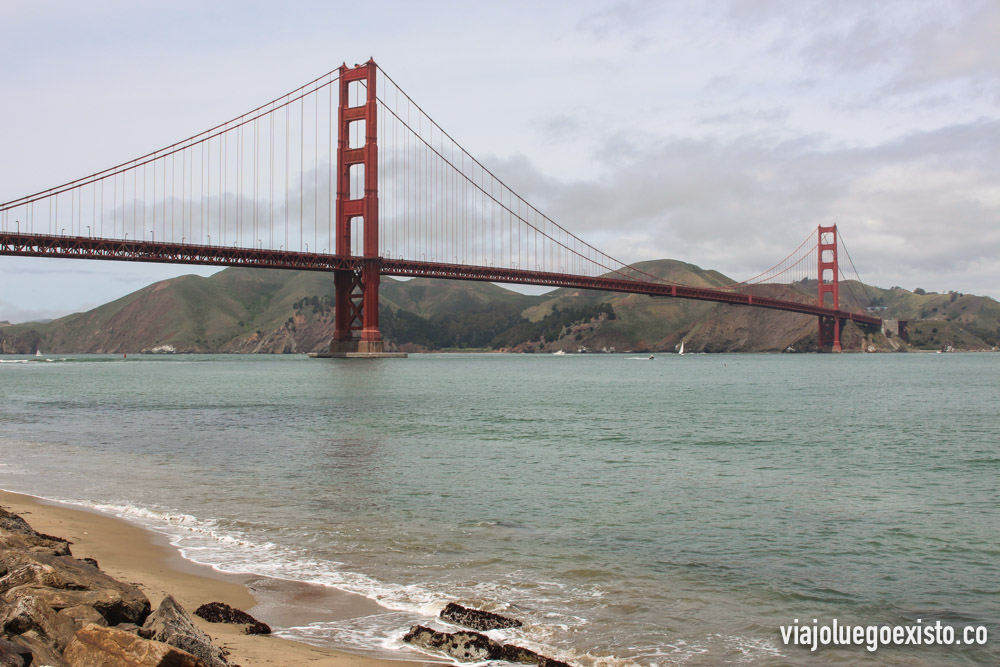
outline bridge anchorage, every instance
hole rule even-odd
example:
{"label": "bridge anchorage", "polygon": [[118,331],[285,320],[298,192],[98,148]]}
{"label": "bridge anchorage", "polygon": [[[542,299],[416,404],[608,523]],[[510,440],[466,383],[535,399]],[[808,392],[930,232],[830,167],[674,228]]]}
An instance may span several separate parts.
{"label": "bridge anchorage", "polygon": [[[843,327],[849,322],[875,328],[883,323],[865,303],[864,288],[843,244],[836,226],[822,226],[785,259],[750,280],[731,285],[690,285],[671,281],[615,259],[573,234],[526,201],[453,139],[371,59],[362,65],[341,67],[262,106],[204,132],[103,171],[0,204],[0,255],[210,265],[333,272],[335,294],[332,341],[321,357],[389,357],[406,355],[387,351],[379,324],[379,293],[381,275],[481,281],[638,294],[774,309],[815,317],[818,321],[818,349],[841,351]],[[818,300],[802,290],[813,280],[818,282]]]}

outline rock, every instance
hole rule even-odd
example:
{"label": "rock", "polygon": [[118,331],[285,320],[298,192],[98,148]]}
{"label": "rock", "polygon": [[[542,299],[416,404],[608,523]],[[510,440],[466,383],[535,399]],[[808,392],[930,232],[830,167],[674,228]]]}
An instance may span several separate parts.
{"label": "rock", "polygon": [[28,667],[31,665],[33,658],[31,651],[26,647],[0,638],[0,667]]}
{"label": "rock", "polygon": [[135,624],[131,623],[122,623],[114,626],[116,629],[131,633],[131,634],[140,635],[141,627]]}
{"label": "rock", "polygon": [[0,577],[0,593],[4,593],[18,587],[38,582],[45,586],[44,580],[46,579],[47,573],[44,568],[35,563],[11,563],[14,559],[7,559],[4,576]]}
{"label": "rock", "polygon": [[500,658],[504,661],[536,665],[540,663],[544,658],[532,650],[514,645],[508,644],[502,646],[501,651]]}
{"label": "rock", "polygon": [[10,602],[26,594],[44,595],[48,604],[58,610],[83,604],[95,607],[111,626],[122,622],[143,623],[150,610],[149,599],[135,586],[117,581],[88,563],[69,556],[54,556],[47,553],[7,550],[2,553],[0,559],[7,567],[7,572],[0,580],[0,598]]}
{"label": "rock", "polygon": [[110,589],[93,591],[87,590],[63,590],[39,587],[21,587],[4,595],[12,603],[21,598],[33,597],[43,602],[56,611],[82,605],[90,606],[103,616],[109,626],[125,622],[138,624],[144,622],[149,613],[149,603],[143,594],[141,601],[123,596],[123,591]]}
{"label": "rock", "polygon": [[271,628],[265,623],[258,620],[248,613],[221,602],[214,602],[201,605],[194,613],[205,620],[215,623],[244,624],[250,624],[243,634],[251,635],[271,633]]}
{"label": "rock", "polygon": [[64,658],[70,667],[208,667],[206,663],[189,653],[168,644],[142,638],[115,628],[88,625],[77,632],[74,638],[65,651]]}
{"label": "rock", "polygon": [[568,663],[543,656],[529,649],[514,645],[508,644],[503,646],[503,650],[500,659],[510,662],[515,662],[536,665],[539,667],[572,667]]}
{"label": "rock", "polygon": [[265,623],[258,621],[256,621],[251,624],[244,630],[244,634],[249,635],[266,635],[271,634],[271,627]]}
{"label": "rock", "polygon": [[76,625],[76,630],[90,624],[107,625],[107,621],[94,607],[86,605],[78,605],[58,610],[57,615],[71,619]]}
{"label": "rock", "polygon": [[37,532],[21,517],[0,507],[0,537],[7,538],[3,541],[20,542],[29,550],[34,551],[47,552],[53,555],[70,555],[69,542],[64,539],[43,534]]}
{"label": "rock", "polygon": [[19,599],[4,610],[4,616],[0,621],[0,626],[8,636],[22,635],[29,632],[35,632],[57,651],[64,650],[73,637],[79,626],[70,618],[59,615],[42,601],[34,597],[27,596]]}
{"label": "rock", "polygon": [[256,623],[257,619],[244,611],[234,608],[227,604],[222,602],[210,602],[202,605],[196,609],[195,614],[207,621],[215,623],[245,624]]}
{"label": "rock", "polygon": [[181,607],[172,596],[167,595],[156,610],[150,614],[139,633],[141,637],[162,642],[181,649],[197,657],[212,667],[228,667],[228,663],[223,654],[222,650],[215,646],[209,636],[194,625],[193,620],[186,610]]}
{"label": "rock", "polygon": [[403,641],[426,650],[439,651],[457,660],[465,662],[479,662],[489,660],[498,660],[537,665],[541,667],[573,667],[566,663],[542,656],[529,649],[509,644],[501,644],[482,634],[470,631],[462,631],[454,633],[442,633],[420,625],[411,628],[409,632],[403,637]]}
{"label": "rock", "polygon": [[522,627],[523,623],[518,620],[490,612],[467,607],[451,602],[440,613],[440,618],[481,631],[518,627]]}
{"label": "rock", "polygon": [[78,559],[89,564],[95,568],[100,570],[99,565],[97,560],[91,557],[86,557]]}
{"label": "rock", "polygon": [[539,663],[539,667],[573,667],[569,663],[541,656],[540,655]]}
{"label": "rock", "polygon": [[52,667],[68,667],[68,664],[61,653],[51,646],[49,642],[34,631],[31,631],[10,640],[14,643],[29,649],[32,655],[32,667],[36,665],[46,665]]}
{"label": "rock", "polygon": [[446,633],[438,632],[424,626],[415,626],[403,637],[403,641],[425,649],[442,652],[455,659],[465,662],[480,662],[493,659],[498,659],[502,649],[501,645],[488,637],[479,633],[466,631],[453,633]]}

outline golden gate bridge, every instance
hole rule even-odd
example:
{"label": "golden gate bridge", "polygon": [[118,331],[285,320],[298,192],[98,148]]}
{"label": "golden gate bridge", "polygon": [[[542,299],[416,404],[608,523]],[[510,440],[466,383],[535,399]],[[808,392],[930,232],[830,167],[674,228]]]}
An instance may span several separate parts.
{"label": "golden gate bridge", "polygon": [[[373,61],[350,68],[344,65],[258,108],[191,137],[116,166],[0,204],[0,255],[47,257],[332,271],[335,285],[335,329],[328,356],[385,356],[378,306],[380,276],[427,277],[600,290],[709,301],[790,311],[818,318],[818,348],[840,351],[840,330],[846,321],[878,327],[882,320],[866,311],[870,301],[834,225],[822,226],[779,263],[747,281],[721,287],[678,284],[611,257],[557,223],[521,197],[449,135]],[[769,295],[761,286],[767,283],[809,283],[817,284],[816,299]],[[841,285],[851,292],[842,310]]]}

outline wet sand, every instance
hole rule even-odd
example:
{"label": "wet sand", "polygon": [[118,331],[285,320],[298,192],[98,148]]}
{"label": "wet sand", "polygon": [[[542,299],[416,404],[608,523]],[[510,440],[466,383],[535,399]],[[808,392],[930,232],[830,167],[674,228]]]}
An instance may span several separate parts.
{"label": "wet sand", "polygon": [[[49,502],[30,496],[0,491],[0,506],[21,515],[36,531],[70,540],[73,556],[95,558],[104,572],[117,579],[138,585],[156,608],[168,592],[190,612],[206,602],[220,601],[251,613],[274,627],[358,617],[385,610],[366,598],[313,585],[265,579],[251,575],[228,574],[184,559],[165,537],[117,518],[79,508]],[[242,626],[209,623],[196,617],[197,625],[212,637],[216,644],[229,652],[229,661],[242,667],[304,665],[315,667],[413,667],[421,662],[432,663],[416,654],[408,655],[409,660],[391,660],[378,657],[362,656],[271,636],[241,634]]]}

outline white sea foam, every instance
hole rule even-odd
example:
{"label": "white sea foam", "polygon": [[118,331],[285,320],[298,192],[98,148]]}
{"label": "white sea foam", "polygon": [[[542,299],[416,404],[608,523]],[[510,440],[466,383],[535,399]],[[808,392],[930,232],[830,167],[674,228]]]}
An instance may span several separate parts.
{"label": "white sea foam", "polygon": [[386,613],[330,622],[318,622],[306,625],[289,627],[274,632],[276,636],[322,646],[330,645],[351,647],[363,653],[379,656],[425,661],[424,654],[417,655],[414,648],[401,642],[406,630],[413,622],[412,616],[403,612],[395,612],[387,611]]}
{"label": "white sea foam", "polygon": [[[281,580],[319,584],[372,599],[387,609],[386,613],[359,618],[276,629],[276,635],[319,645],[332,645],[374,655],[396,650],[413,651],[400,640],[410,626],[419,623],[444,631],[454,632],[457,628],[439,619],[438,614],[452,596],[420,585],[388,583],[365,574],[343,570],[343,563],[310,557],[306,551],[255,540],[234,529],[221,527],[218,520],[203,520],[187,513],[125,504],[86,503],[51,497],[54,501],[84,506],[125,519],[166,536],[185,558],[227,573],[246,573]],[[571,628],[587,625],[585,618],[548,611],[543,624],[528,624],[525,628],[491,631],[487,633],[497,641],[514,643],[558,659],[599,667],[623,667],[627,661],[555,649],[546,640],[557,637]],[[480,583],[477,594],[489,600],[499,585]],[[547,588],[559,590],[565,587],[555,582],[538,582]],[[427,654],[431,658],[441,661],[441,655]]]}
{"label": "white sea foam", "polygon": [[779,658],[783,656],[778,646],[769,640],[738,635],[716,634],[712,636],[721,641],[728,647],[740,654],[740,658],[737,659],[737,664],[751,664],[765,658]]}
{"label": "white sea foam", "polygon": [[415,584],[390,584],[364,574],[341,569],[344,564],[336,561],[318,560],[309,556],[306,551],[277,545],[272,542],[255,540],[235,530],[221,527],[217,520],[202,520],[185,513],[119,504],[83,503],[52,499],[85,506],[126,519],[166,536],[187,560],[210,566],[221,572],[254,574],[275,579],[324,585],[371,599],[390,610],[404,612],[417,617],[435,617],[448,601],[439,594]]}

